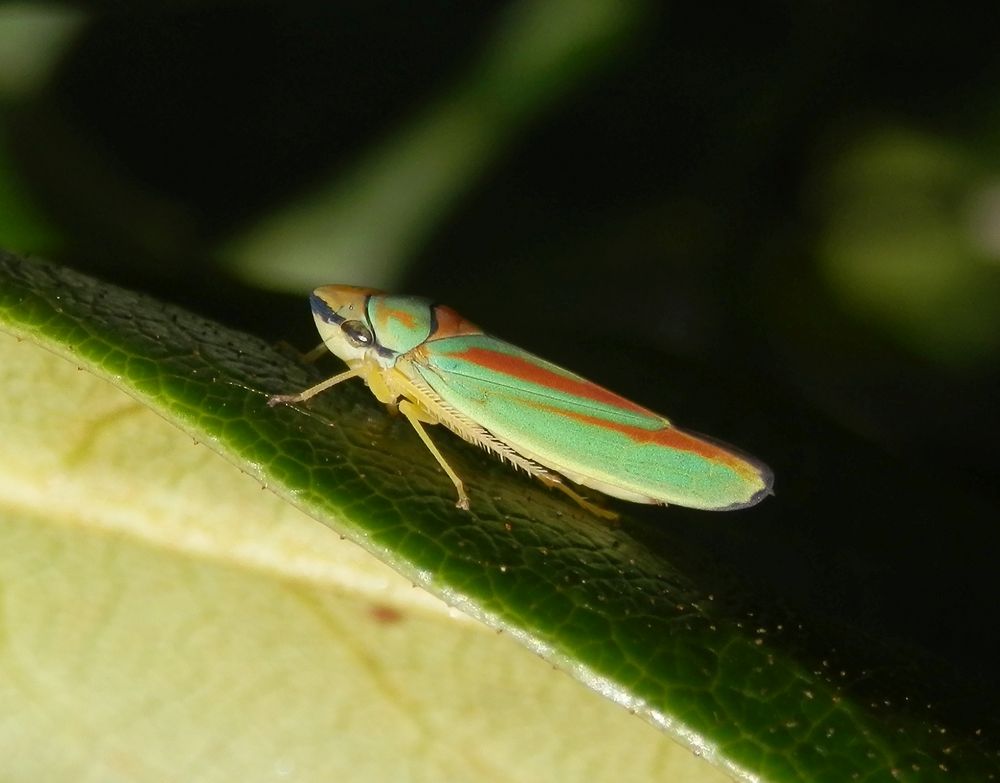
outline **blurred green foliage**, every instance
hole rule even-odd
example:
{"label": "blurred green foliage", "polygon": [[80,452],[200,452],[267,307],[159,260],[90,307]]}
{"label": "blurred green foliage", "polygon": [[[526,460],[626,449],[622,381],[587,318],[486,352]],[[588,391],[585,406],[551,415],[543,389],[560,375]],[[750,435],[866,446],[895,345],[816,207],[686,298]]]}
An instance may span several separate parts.
{"label": "blurred green foliage", "polygon": [[826,223],[818,254],[832,291],[847,307],[872,320],[910,348],[936,361],[961,364],[994,358],[1000,346],[1000,202],[997,196],[1000,173],[987,159],[955,141],[908,129],[881,128],[858,136],[829,165],[825,178],[821,217]]}

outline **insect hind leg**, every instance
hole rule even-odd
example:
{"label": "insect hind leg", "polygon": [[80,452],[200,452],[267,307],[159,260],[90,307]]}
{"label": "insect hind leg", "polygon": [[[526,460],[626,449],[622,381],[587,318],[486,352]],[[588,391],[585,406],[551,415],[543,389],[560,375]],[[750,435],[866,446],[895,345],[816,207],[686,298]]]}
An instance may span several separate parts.
{"label": "insect hind leg", "polygon": [[611,521],[616,521],[619,516],[616,512],[606,509],[588,500],[574,490],[563,481],[556,477],[546,474],[541,474],[536,477],[548,487],[557,489],[562,492],[584,509],[603,519]]}

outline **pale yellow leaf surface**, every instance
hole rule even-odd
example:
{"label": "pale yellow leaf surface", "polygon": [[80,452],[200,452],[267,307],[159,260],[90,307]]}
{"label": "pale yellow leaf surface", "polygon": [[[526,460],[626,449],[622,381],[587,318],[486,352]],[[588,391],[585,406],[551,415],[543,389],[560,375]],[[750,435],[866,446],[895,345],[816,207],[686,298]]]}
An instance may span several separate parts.
{"label": "pale yellow leaf surface", "polygon": [[0,781],[45,781],[384,781],[727,780],[726,776],[642,721],[547,664],[513,640],[460,615],[274,495],[118,389],[31,343],[0,334],[0,637]]}

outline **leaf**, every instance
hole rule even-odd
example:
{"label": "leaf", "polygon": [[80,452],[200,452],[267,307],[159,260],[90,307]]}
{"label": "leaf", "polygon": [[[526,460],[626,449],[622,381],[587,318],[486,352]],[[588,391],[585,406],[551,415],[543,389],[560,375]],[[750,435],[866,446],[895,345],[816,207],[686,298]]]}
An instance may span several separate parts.
{"label": "leaf", "polygon": [[[24,344],[5,347],[4,378],[11,432],[4,454],[5,509],[2,583],[4,636],[0,748],[36,747],[45,736],[47,752],[12,756],[12,774],[30,780],[86,765],[96,779],[184,777],[294,769],[307,778],[351,772],[366,779],[403,776],[403,768],[434,779],[615,777],[680,777],[668,744],[622,710],[606,714],[510,644],[510,636],[605,696],[631,709],[734,777],[746,780],[988,780],[999,771],[991,738],[941,724],[938,715],[880,674],[842,669],[832,650],[818,654],[814,636],[776,610],[748,609],[729,595],[712,596],[700,567],[671,549],[670,532],[627,519],[615,528],[452,438],[436,438],[469,486],[473,512],[455,510],[452,488],[404,422],[389,417],[358,384],[347,384],[302,410],[266,407],[267,394],[303,388],[321,375],[254,338],[64,269],[5,256],[0,259],[0,325],[118,386],[140,404]],[[507,635],[496,639],[455,621],[323,531],[306,525],[284,505],[149,415],[151,408],[280,496],[385,561],[407,579]]]}
{"label": "leaf", "polygon": [[[76,781],[435,780],[515,779],[520,780],[651,778],[716,781],[723,776],[649,726],[576,683],[515,642],[455,612],[354,545],[333,534],[109,382],[39,345],[0,333],[0,434],[0,778],[12,781]],[[169,316],[175,312],[65,272],[3,259],[4,330],[33,331],[26,321],[5,318],[46,301],[63,312],[47,325],[67,341],[62,347],[40,333],[35,336],[61,352],[101,354],[109,367],[149,368],[98,342],[92,329],[66,330],[67,290],[96,303],[91,317],[116,306],[131,307],[137,323],[152,324],[149,307]],[[156,335],[162,357],[178,347],[167,330]],[[36,281],[31,293],[14,282],[23,272]],[[182,314],[178,321],[201,330],[205,324]],[[285,411],[293,432],[303,418]]]}

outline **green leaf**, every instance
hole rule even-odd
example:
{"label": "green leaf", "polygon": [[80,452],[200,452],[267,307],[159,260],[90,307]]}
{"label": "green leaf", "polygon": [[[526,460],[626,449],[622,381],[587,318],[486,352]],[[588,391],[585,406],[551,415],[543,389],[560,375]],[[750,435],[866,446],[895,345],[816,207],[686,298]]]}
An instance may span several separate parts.
{"label": "green leaf", "polygon": [[[668,534],[628,519],[614,527],[451,437],[436,438],[470,488],[471,513],[455,509],[453,489],[404,422],[389,416],[358,383],[336,388],[305,410],[266,407],[267,394],[301,389],[322,376],[267,344],[161,303],[50,265],[1,256],[0,328],[27,342],[0,341],[5,395],[0,562],[0,747],[13,779],[54,779],[85,768],[94,780],[263,778],[293,771],[304,779],[437,779],[717,779],[721,771],[742,780],[989,780],[1000,770],[990,738],[945,725],[914,695],[877,696],[881,680],[839,668],[796,623],[739,607],[732,596],[712,596],[696,567],[671,549]],[[716,769],[513,645],[511,637],[603,695],[628,708],[716,765]],[[374,554],[404,577],[394,577],[361,551],[303,519],[293,505]],[[455,617],[410,582],[506,634],[498,637]],[[208,445],[248,475],[242,476],[197,443]],[[185,430],[185,438],[150,411]]]}

